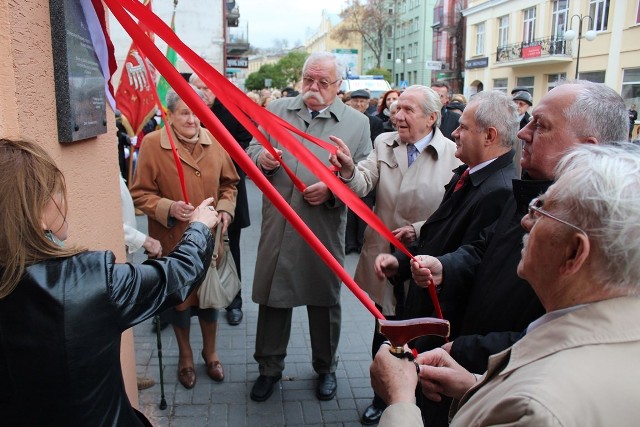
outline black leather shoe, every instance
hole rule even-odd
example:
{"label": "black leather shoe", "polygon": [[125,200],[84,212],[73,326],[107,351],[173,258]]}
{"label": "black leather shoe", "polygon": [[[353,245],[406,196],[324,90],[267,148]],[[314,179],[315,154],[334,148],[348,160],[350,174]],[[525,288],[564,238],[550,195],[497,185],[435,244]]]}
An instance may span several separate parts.
{"label": "black leather shoe", "polygon": [[242,320],[243,316],[243,314],[242,310],[238,308],[233,308],[235,309],[228,310],[227,313],[227,319],[229,324],[234,326],[240,324]]}
{"label": "black leather shoe", "polygon": [[316,391],[316,395],[318,399],[324,401],[333,399],[335,397],[337,389],[337,382],[335,373],[328,373],[324,374],[320,374],[318,380]]}
{"label": "black leather shoe", "polygon": [[281,375],[274,376],[260,375],[256,381],[253,386],[250,394],[250,398],[254,401],[258,402],[262,402],[266,400],[270,397],[273,392],[274,385],[281,379]]}
{"label": "black leather shoe", "polygon": [[373,425],[378,423],[384,410],[376,407],[372,404],[366,408],[361,417],[361,424],[366,425]]}

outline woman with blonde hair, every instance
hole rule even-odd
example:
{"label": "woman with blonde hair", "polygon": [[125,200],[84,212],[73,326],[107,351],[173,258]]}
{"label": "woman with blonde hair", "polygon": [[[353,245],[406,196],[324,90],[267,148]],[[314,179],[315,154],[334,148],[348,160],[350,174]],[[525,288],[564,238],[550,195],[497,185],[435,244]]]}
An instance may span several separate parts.
{"label": "woman with blonde hair", "polygon": [[[166,130],[162,129],[147,134],[141,149],[131,191],[135,206],[148,216],[148,235],[160,241],[164,253],[171,250],[179,241],[181,235],[188,225],[196,204],[209,197],[213,197],[223,225],[223,234],[232,220],[235,208],[239,177],[229,155],[207,129],[201,127],[200,121],[175,91],[169,90],[166,97],[168,128],[175,142],[184,174],[187,197],[191,203],[186,203],[178,176],[174,157]],[[179,352],[178,375],[179,382],[187,389],[192,389],[197,381],[190,339],[191,316],[198,316],[203,339],[202,357],[209,377],[215,381],[223,381],[224,371],[216,350],[218,309],[201,309],[195,292],[190,299],[173,310],[171,322],[175,333]],[[201,99],[205,100],[203,92],[192,86]]]}
{"label": "woman with blonde hair", "polygon": [[115,264],[115,255],[109,251],[90,252],[82,248],[62,246],[69,233],[66,189],[63,175],[47,152],[37,144],[20,140],[0,139],[0,168],[3,174],[0,184],[0,216],[4,220],[0,232],[0,411],[3,425],[134,426],[151,425],[144,416],[132,407],[125,392],[120,362],[120,339],[122,332],[166,309],[182,302],[195,290],[204,277],[213,252],[212,236],[209,230],[219,222],[218,213],[209,205],[212,199],[206,199],[194,211],[178,245],[165,258],[149,260],[142,265]]}

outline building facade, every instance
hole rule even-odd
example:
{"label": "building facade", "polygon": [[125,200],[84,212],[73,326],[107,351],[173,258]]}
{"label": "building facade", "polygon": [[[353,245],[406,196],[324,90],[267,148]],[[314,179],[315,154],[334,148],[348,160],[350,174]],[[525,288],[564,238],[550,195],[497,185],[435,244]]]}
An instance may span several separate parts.
{"label": "building facade", "polygon": [[[621,94],[627,103],[640,105],[640,0],[470,0],[468,8],[462,12],[467,20],[464,94],[468,97],[481,90],[493,89],[508,92],[515,86],[525,87],[533,94],[534,104],[561,79],[579,78],[606,84]],[[567,36],[567,30],[573,30],[575,37],[571,42]]]}
{"label": "building facade", "polygon": [[444,81],[448,83],[453,93],[461,93],[463,86],[463,73],[465,57],[465,40],[466,26],[462,11],[467,7],[467,0],[438,0],[434,8],[432,29],[433,33],[432,61],[427,63],[427,69],[431,69],[431,81]]}
{"label": "building facade", "polygon": [[323,10],[320,24],[317,30],[307,38],[304,44],[304,50],[309,53],[325,51],[331,52],[337,55],[340,62],[344,67],[347,74],[357,75],[361,73],[362,69],[361,65],[362,61],[362,36],[353,32],[346,41],[340,41],[334,35],[334,31],[340,27],[343,23],[339,15],[329,13],[325,10]]}
{"label": "building facade", "polygon": [[[388,3],[387,11],[389,24],[385,36],[385,46],[382,67],[388,69],[392,75],[392,86],[403,88],[415,84],[429,85],[431,81],[431,69],[427,68],[427,62],[432,61],[433,33],[432,28],[434,7],[437,0],[393,0]],[[365,53],[363,67],[365,71],[374,66],[370,53]]]}

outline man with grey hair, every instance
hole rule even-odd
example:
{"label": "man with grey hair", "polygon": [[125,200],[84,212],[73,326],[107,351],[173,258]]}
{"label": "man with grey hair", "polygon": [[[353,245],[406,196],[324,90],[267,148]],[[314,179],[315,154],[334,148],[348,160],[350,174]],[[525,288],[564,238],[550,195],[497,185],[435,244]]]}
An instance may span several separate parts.
{"label": "man with grey hair", "polygon": [[[517,275],[524,231],[519,222],[532,199],[545,192],[555,177],[554,170],[561,156],[577,144],[605,144],[625,139],[627,130],[626,108],[623,99],[612,89],[605,85],[584,81],[563,82],[543,97],[532,112],[532,119],[518,134],[518,138],[524,141],[523,157],[521,163],[524,173],[522,179],[513,180],[513,191],[497,223],[483,231],[481,238],[452,252],[438,256],[417,256],[420,265],[412,265],[414,281],[424,287],[431,279],[440,289],[440,299],[447,301],[456,323],[452,325],[455,339],[443,346],[461,366],[474,372],[482,372],[487,369],[488,357],[507,348],[519,339],[527,325],[544,313],[543,307],[528,283]],[[429,425],[447,425],[447,410],[441,412],[440,423]]]}
{"label": "man with grey hair", "polygon": [[415,386],[419,383],[426,397],[438,400],[442,394],[456,399],[451,409],[451,426],[502,425],[534,426],[551,425],[636,425],[640,416],[640,408],[636,399],[640,373],[637,367],[640,341],[640,147],[623,142],[618,145],[580,145],[560,160],[554,174],[560,178],[543,195],[532,200],[520,223],[525,231],[521,260],[517,268],[518,274],[530,283],[547,312],[528,326],[526,335],[510,348],[490,358],[487,372],[479,378],[462,367],[442,348],[417,356],[418,376],[414,364],[395,358],[383,346],[371,367],[372,383],[391,405],[383,415],[380,426],[422,426],[419,412],[413,402]]}
{"label": "man with grey hair", "polygon": [[[259,364],[259,376],[249,396],[255,401],[264,401],[272,394],[274,385],[281,379],[290,333],[293,307],[306,305],[309,321],[313,368],[319,375],[315,394],[319,400],[330,400],[335,396],[337,388],[335,372],[337,365],[337,352],[341,323],[340,291],[341,281],[285,219],[269,200],[263,198],[261,233],[254,276],[253,299],[259,306],[254,357]],[[323,140],[328,140],[330,136],[338,136],[347,143],[355,162],[366,158],[371,149],[369,122],[366,116],[342,103],[337,95],[341,80],[342,71],[335,55],[327,52],[311,53],[303,67],[301,95],[272,101],[268,107],[270,111],[300,129]],[[346,208],[317,177],[291,154],[280,149],[279,142],[269,135],[265,135],[278,154],[275,158],[254,139],[246,151],[271,183],[340,263],[344,262],[344,242],[346,218]],[[309,141],[299,138],[301,144],[328,165],[327,152]],[[301,193],[280,165],[282,159],[307,187]]]}
{"label": "man with grey hair", "polygon": [[[460,166],[460,161],[455,157],[456,145],[442,135],[438,127],[441,106],[438,94],[428,87],[414,85],[403,91],[397,102],[396,118],[399,131],[385,133],[376,139],[374,149],[366,159],[354,165],[347,147],[341,140],[335,140],[339,148],[337,155],[331,157],[331,161],[339,170],[340,176],[356,194],[361,195],[375,189],[376,206],[374,211],[388,228],[408,246],[415,241],[426,218],[436,210],[442,200],[446,184],[451,180],[452,170]],[[355,272],[354,279],[369,295],[387,319],[394,319],[396,314],[396,300],[393,287],[387,279],[377,277],[373,268],[375,257],[381,253],[390,251],[389,242],[372,228],[367,227],[363,247]],[[386,405],[378,396],[374,396],[373,403],[362,413],[361,422],[366,425],[376,424]],[[372,355],[376,353],[385,338],[381,334],[374,332],[372,347]]]}

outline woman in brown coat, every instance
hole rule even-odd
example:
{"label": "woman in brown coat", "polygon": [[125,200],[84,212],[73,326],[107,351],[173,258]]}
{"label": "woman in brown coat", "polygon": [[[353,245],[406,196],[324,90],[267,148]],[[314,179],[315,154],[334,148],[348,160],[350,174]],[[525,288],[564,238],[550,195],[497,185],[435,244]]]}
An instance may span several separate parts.
{"label": "woman in brown coat", "polygon": [[[209,132],[200,126],[200,121],[174,91],[167,92],[168,125],[177,149],[184,172],[188,202],[184,200],[170,143],[165,128],[146,135],[140,153],[131,192],[135,205],[147,215],[149,236],[160,240],[164,252],[170,252],[188,225],[195,206],[208,197],[213,197],[216,210],[220,213],[224,233],[233,218],[237,194],[236,185],[239,179],[231,158]],[[186,389],[194,388],[196,380],[192,351],[189,339],[190,319],[191,315],[198,315],[203,338],[202,356],[207,367],[207,373],[214,381],[223,381],[224,372],[216,351],[217,309],[198,309],[197,292],[193,292],[187,301],[174,309],[172,322],[179,349],[178,380]],[[194,88],[203,100],[204,95]]]}

